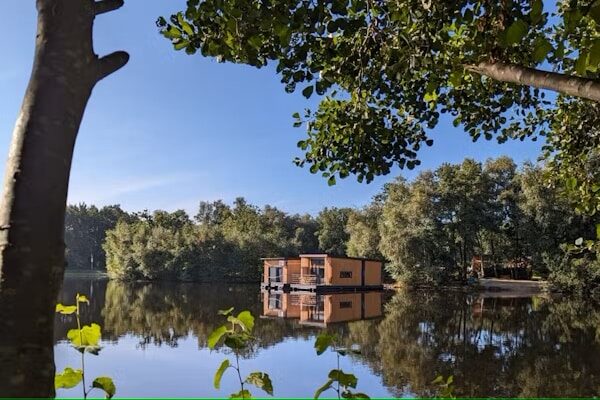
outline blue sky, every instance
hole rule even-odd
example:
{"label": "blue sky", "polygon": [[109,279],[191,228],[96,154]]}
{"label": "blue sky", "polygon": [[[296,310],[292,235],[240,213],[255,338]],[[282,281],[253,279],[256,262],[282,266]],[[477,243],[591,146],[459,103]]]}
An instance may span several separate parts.
{"label": "blue sky", "polygon": [[[99,83],[94,90],[79,133],[70,181],[69,203],[84,202],[100,205],[120,204],[127,210],[182,208],[193,214],[199,201],[222,199],[230,203],[236,196],[243,196],[256,205],[271,204],[291,212],[316,212],[324,206],[362,206],[389,181],[399,174],[411,178],[420,170],[434,168],[444,162],[457,162],[467,157],[483,160],[505,154],[520,162],[537,158],[541,144],[537,142],[510,142],[500,145],[493,141],[472,142],[466,133],[444,120],[433,133],[434,146],[420,151],[422,165],[413,171],[398,170],[369,184],[360,184],[352,177],[339,181],[335,187],[329,187],[324,179],[292,164],[293,157],[301,155],[295,144],[305,136],[303,128],[292,128],[292,114],[316,103],[307,101],[300,93],[287,94],[271,67],[259,70],[245,66],[218,63],[213,60],[174,52],[168,42],[158,35],[154,22],[157,17],[185,8],[185,0],[127,0],[123,9],[97,17],[95,27],[95,49],[100,56],[116,50],[127,50],[131,56],[129,64],[122,70]],[[36,16],[34,0],[1,0],[0,5],[4,34],[0,36],[0,54],[4,55],[0,64],[0,155],[3,169],[13,127],[30,74],[34,47]]]}

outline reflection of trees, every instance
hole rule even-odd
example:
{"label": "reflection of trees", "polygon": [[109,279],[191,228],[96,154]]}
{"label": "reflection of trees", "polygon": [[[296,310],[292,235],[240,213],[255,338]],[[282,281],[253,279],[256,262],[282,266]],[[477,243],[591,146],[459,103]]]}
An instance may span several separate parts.
{"label": "reflection of trees", "polygon": [[[86,324],[95,322],[103,326],[103,322],[101,312],[104,305],[106,286],[107,281],[102,279],[93,279],[65,278],[62,290],[59,296],[58,302],[65,304],[73,304],[76,293],[84,294],[90,298],[90,304],[81,308],[82,322]],[[63,315],[57,314],[55,318],[54,331],[54,341],[65,339],[67,331],[76,326],[74,316],[72,315]]]}
{"label": "reflection of trees", "polygon": [[[520,298],[485,298],[454,292],[398,292],[385,304],[385,318],[330,325],[326,328],[327,332],[338,334],[345,345],[357,344],[361,346],[361,354],[353,357],[369,366],[395,395],[410,394],[429,396],[436,394],[437,387],[430,383],[438,375],[455,376],[455,394],[460,397],[489,396],[593,396],[600,392],[600,312],[591,305],[575,301]],[[86,308],[85,321],[97,321],[103,325],[103,337],[114,340],[128,333],[140,338],[140,345],[150,344],[176,346],[179,338],[190,335],[197,337],[199,347],[204,347],[209,333],[224,321],[217,311],[233,306],[238,310],[248,309],[257,317],[262,311],[261,298],[255,285],[214,285],[155,283],[131,283],[75,280],[66,282],[61,299],[71,299],[76,292],[88,294],[93,291],[90,308]],[[258,344],[244,356],[252,357],[262,348],[275,345],[288,338],[310,338],[321,329],[299,325],[295,320],[257,318],[254,332]],[[64,337],[72,322],[57,317],[57,340]]]}
{"label": "reflection of trees", "polygon": [[206,285],[178,283],[127,283],[112,281],[107,284],[105,306],[102,312],[105,323],[105,330],[109,336],[115,338],[128,333],[141,337],[141,344],[164,344],[176,347],[178,338],[192,334],[198,338],[199,346],[204,346],[209,333],[223,322],[222,316],[217,315],[219,309],[223,309],[233,306],[238,310],[247,309],[256,315],[260,309],[256,298],[258,295],[256,286],[238,285],[231,287],[224,285]]}
{"label": "reflection of trees", "polygon": [[597,394],[600,381],[599,343],[596,339],[599,314],[590,307],[568,301],[535,303],[530,299],[475,298],[464,294],[413,293],[397,293],[386,307],[387,315],[378,328],[378,353],[380,357],[375,368],[382,370],[384,382],[399,396],[409,390],[419,396],[431,396],[436,389],[430,382],[438,375],[455,375],[455,395],[463,397],[484,396],[589,396]]}

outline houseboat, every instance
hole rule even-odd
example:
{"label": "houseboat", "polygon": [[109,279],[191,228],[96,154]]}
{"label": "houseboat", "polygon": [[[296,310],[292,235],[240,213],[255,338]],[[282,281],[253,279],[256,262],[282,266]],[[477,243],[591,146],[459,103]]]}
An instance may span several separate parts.
{"label": "houseboat", "polygon": [[298,291],[289,293],[269,291],[263,291],[263,318],[279,318],[295,320],[301,325],[324,327],[330,324],[376,318],[382,316],[382,292],[353,292],[320,294],[312,292],[302,292]]}
{"label": "houseboat", "polygon": [[382,272],[383,266],[383,261],[371,259],[350,257],[331,256],[327,254],[302,254],[298,257],[286,258],[263,258],[264,266],[262,287],[267,290],[286,291],[304,291],[329,292],[371,290],[383,290]]}

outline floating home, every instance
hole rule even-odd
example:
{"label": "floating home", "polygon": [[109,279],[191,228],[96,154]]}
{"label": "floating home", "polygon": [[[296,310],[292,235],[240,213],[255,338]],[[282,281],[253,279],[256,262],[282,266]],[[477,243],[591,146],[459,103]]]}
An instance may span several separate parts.
{"label": "floating home", "polygon": [[320,294],[312,292],[302,292],[298,291],[289,293],[268,291],[263,291],[263,309],[262,318],[279,318],[295,320],[301,325],[324,327],[330,324],[376,318],[382,316],[382,292],[353,292]]}
{"label": "floating home", "polygon": [[382,274],[383,262],[379,260],[361,258],[332,256],[325,254],[303,254],[298,257],[286,258],[263,258],[264,266],[262,286],[265,290],[290,291],[309,291],[322,292],[370,290],[383,290]]}

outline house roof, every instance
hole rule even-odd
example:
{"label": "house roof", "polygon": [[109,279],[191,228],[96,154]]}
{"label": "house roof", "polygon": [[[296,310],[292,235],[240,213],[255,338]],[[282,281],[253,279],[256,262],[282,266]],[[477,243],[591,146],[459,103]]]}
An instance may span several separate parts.
{"label": "house roof", "polygon": [[301,258],[299,257],[267,257],[263,258],[259,258],[264,261],[275,260],[298,260]]}
{"label": "house roof", "polygon": [[385,261],[380,259],[367,258],[357,257],[341,256],[331,255],[326,253],[322,253],[320,254],[300,254],[300,257],[310,257],[308,258],[325,257],[341,259],[348,259],[359,260],[370,261],[379,262],[383,263]]}

